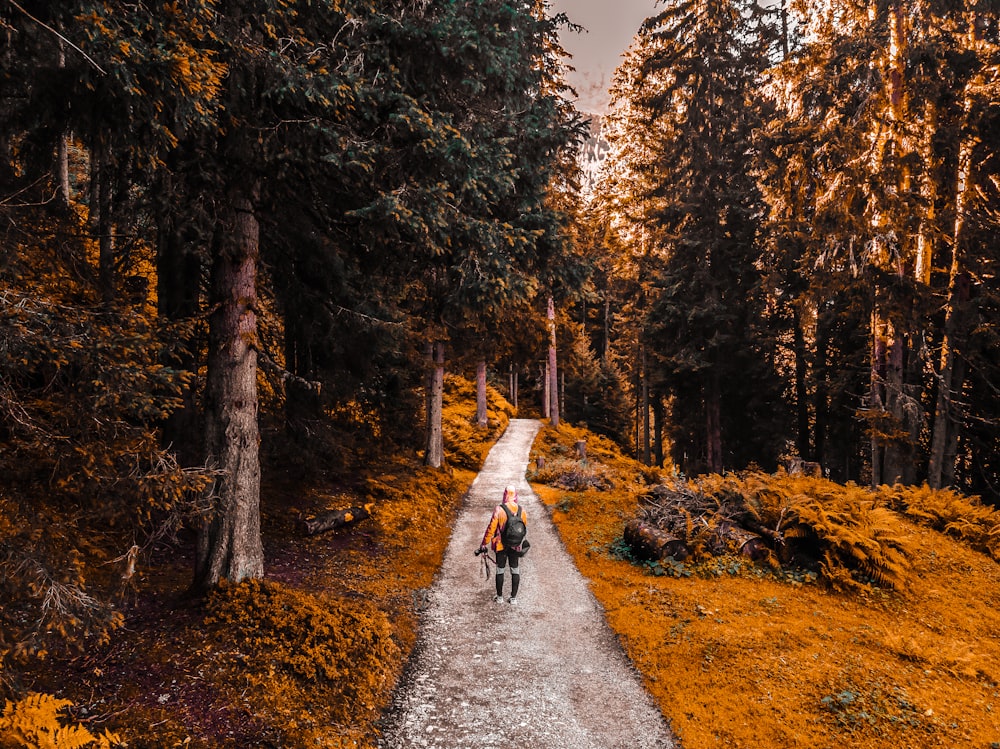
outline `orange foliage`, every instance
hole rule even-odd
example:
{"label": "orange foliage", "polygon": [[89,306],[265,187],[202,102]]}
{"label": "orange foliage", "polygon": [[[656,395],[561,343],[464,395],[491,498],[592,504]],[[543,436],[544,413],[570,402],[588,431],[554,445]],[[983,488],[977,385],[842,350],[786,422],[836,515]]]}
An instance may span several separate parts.
{"label": "orange foliage", "polygon": [[[992,747],[1000,739],[995,712],[1000,701],[1000,642],[1000,565],[967,545],[897,516],[897,529],[909,538],[909,586],[895,591],[868,587],[848,595],[817,584],[804,584],[736,560],[683,568],[681,576],[657,576],[610,553],[620,538],[624,521],[636,513],[639,495],[648,489],[634,479],[645,471],[642,467],[616,454],[609,462],[622,477],[614,490],[570,492],[550,486],[536,485],[568,548],[606,611],[608,620],[686,749],[746,748],[893,749],[900,747]],[[544,430],[536,444],[537,455],[557,444],[566,455],[579,434],[562,428]],[[775,479],[775,487],[791,482],[790,476]]]}
{"label": "orange foliage", "polygon": [[491,387],[487,386],[487,425],[484,429],[476,424],[476,383],[460,377],[449,375],[444,378],[444,396],[445,402],[442,420],[443,433],[448,461],[453,465],[475,470],[481,465],[493,443],[504,431],[515,409]]}
{"label": "orange foliage", "polygon": [[0,747],[35,749],[108,749],[120,745],[121,739],[111,732],[105,732],[97,737],[81,725],[68,724],[62,712],[71,705],[70,701],[55,698],[47,694],[31,693],[22,699],[7,702],[0,716]]}
{"label": "orange foliage", "polygon": [[[297,475],[277,481],[273,473],[261,488],[267,580],[223,587],[211,597],[206,613],[170,599],[191,577],[184,561],[147,569],[138,600],[146,602],[107,645],[96,646],[88,654],[59,662],[42,680],[47,688],[114,715],[113,725],[133,749],[179,746],[202,749],[273,744],[292,749],[311,747],[375,747],[377,720],[416,641],[418,619],[449,540],[449,525],[475,473],[465,469],[432,470],[421,465],[417,456],[383,455],[377,462],[365,459],[339,475],[324,475],[307,487]],[[471,385],[455,380],[445,393],[446,435],[460,435],[461,442],[446,440],[447,464],[466,462],[476,470],[475,456],[485,454],[505,424],[511,409],[491,390],[490,429],[469,428],[476,402],[454,402],[469,397]],[[306,537],[300,521],[312,514],[352,506],[371,506],[372,517],[330,532]],[[7,520],[0,512],[0,534]]]}

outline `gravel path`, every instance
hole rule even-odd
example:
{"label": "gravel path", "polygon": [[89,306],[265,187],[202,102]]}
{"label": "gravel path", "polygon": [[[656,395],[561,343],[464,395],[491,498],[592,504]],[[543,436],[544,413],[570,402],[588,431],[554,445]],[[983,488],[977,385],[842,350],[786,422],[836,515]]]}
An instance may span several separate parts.
{"label": "gravel path", "polygon": [[[381,748],[394,749],[413,747],[444,749],[673,749],[668,727],[604,621],[602,610],[563,547],[545,511],[525,480],[529,451],[540,423],[515,419],[491,451],[457,519],[442,568],[430,592],[417,647],[385,719]],[[507,483],[516,485],[527,515],[531,550],[522,560],[518,607],[493,602],[493,578],[485,579],[480,560],[472,556]],[[509,591],[509,572],[504,593]]]}

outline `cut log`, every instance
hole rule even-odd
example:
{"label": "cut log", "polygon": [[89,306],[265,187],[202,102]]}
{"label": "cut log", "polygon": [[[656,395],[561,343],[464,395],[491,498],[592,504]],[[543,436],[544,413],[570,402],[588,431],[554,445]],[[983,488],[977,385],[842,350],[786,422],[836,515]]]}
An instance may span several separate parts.
{"label": "cut log", "polygon": [[714,530],[714,540],[708,544],[710,553],[714,554],[735,553],[749,558],[753,561],[759,561],[766,560],[770,554],[770,546],[760,533],[733,524],[729,522],[721,522]]}
{"label": "cut log", "polygon": [[371,517],[371,503],[362,507],[353,507],[327,512],[304,522],[304,530],[307,535],[314,535],[346,526]]}
{"label": "cut log", "polygon": [[635,519],[625,524],[624,539],[637,558],[652,561],[658,561],[670,557],[678,561],[685,559],[690,555],[690,551],[684,541],[660,529]]}

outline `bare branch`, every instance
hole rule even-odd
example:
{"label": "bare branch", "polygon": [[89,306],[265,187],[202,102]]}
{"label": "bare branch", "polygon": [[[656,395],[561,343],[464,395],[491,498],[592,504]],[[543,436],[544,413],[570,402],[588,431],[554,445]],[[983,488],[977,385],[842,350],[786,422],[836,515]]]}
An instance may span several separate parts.
{"label": "bare branch", "polygon": [[105,70],[79,47],[56,30],[46,24],[33,16],[29,13],[21,6],[13,0],[9,0],[10,4],[31,20],[49,31],[78,52],[102,75],[107,75]]}

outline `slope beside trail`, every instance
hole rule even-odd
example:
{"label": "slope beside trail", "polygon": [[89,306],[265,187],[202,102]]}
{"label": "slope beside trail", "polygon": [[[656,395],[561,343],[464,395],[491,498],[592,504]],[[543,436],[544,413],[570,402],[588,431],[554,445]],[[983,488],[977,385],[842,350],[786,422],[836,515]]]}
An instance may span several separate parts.
{"label": "slope beside trail", "polygon": [[[667,725],[607,625],[601,609],[563,547],[548,516],[524,478],[530,449],[541,423],[534,420],[514,420],[490,452],[461,509],[440,572],[430,592],[416,648],[384,721],[380,748],[401,749],[405,747],[495,749],[517,746],[538,749],[673,749],[674,745]],[[508,483],[516,486],[527,513],[531,551],[520,561],[521,583],[517,606],[493,602],[493,577],[485,578],[480,560],[473,556],[493,510]],[[504,593],[509,593],[509,572]]]}

